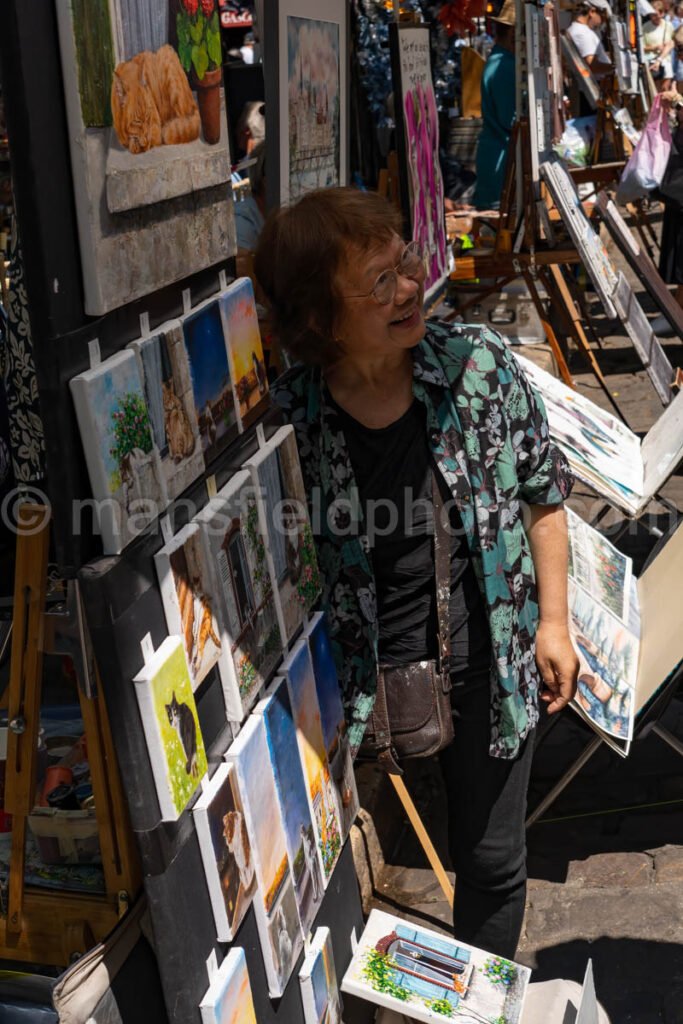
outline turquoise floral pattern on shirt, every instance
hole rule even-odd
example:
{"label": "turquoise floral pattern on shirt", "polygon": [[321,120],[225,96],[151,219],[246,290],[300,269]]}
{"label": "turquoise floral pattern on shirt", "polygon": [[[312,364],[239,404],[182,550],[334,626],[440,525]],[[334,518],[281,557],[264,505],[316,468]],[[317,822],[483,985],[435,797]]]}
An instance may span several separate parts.
{"label": "turquoise floral pattern on shirt", "polygon": [[[550,441],[544,406],[498,334],[484,327],[429,322],[424,340],[414,349],[413,394],[426,408],[429,443],[435,462],[448,485],[461,518],[475,572],[485,600],[492,642],[490,754],[504,758],[515,758],[524,739],[538,720],[539,675],[534,655],[538,608],[533,562],[523,522],[523,505],[560,505],[570,493],[573,480],[564,456]],[[378,628],[376,598],[370,548],[358,509],[357,489],[341,426],[318,368],[295,366],[276,385],[272,394],[295,429],[324,584],[323,605],[328,615],[333,652],[340,676],[353,748],[359,745],[373,704],[376,685]]]}

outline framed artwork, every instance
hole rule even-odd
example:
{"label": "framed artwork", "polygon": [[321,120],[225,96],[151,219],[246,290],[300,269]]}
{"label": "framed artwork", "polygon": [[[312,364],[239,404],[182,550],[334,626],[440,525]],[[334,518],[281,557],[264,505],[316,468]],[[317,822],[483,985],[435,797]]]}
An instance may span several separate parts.
{"label": "framed artwork", "polygon": [[304,1011],[305,1024],[342,1024],[342,1009],[335,969],[331,934],[328,927],[320,927],[316,932],[299,975]]}
{"label": "framed artwork", "polygon": [[207,760],[182,641],[177,637],[168,637],[134,679],[135,687],[163,821],[176,821],[193,796],[207,770]]}
{"label": "framed artwork", "polygon": [[219,628],[216,616],[213,579],[199,526],[194,522],[185,527],[154,556],[169,633],[181,637],[189,665],[193,691],[197,688],[219,659],[222,648]]}
{"label": "framed artwork", "polygon": [[96,0],[57,0],[56,4],[84,284],[86,314],[98,316],[225,259],[235,252],[234,212],[230,191],[230,158],[224,96],[221,81],[221,45],[216,0]]}
{"label": "framed artwork", "polygon": [[324,892],[320,862],[316,852],[317,836],[311,817],[304,778],[300,761],[296,731],[286,679],[276,678],[269,694],[257,707],[255,713],[264,717],[270,760],[277,791],[301,923],[304,934],[308,935],[321,904]]}
{"label": "framed artwork", "polygon": [[222,650],[218,662],[228,716],[231,721],[242,722],[260,691],[274,670],[282,652],[282,643],[266,556],[266,548],[250,474],[240,470],[194,519],[203,537],[206,561],[212,576],[211,591],[216,597],[215,606]]}
{"label": "framed artwork", "polygon": [[162,469],[169,500],[174,500],[204,471],[205,465],[198,425],[181,321],[172,321],[164,325],[148,337],[133,341],[129,347],[136,353],[141,372],[153,439],[160,452]]}
{"label": "framed artwork", "polygon": [[303,939],[278,798],[269,755],[265,724],[261,716],[254,715],[249,718],[225,756],[227,761],[235,766],[254,859],[257,884],[254,906],[270,996],[275,999],[281,996],[303,947]]}
{"label": "framed artwork", "polygon": [[242,948],[234,948],[229,951],[212,980],[210,986],[200,1004],[201,1020],[203,1024],[257,1024],[245,953]]}
{"label": "framed artwork", "polygon": [[429,27],[398,26],[392,23],[390,36],[396,117],[397,144],[402,204],[409,238],[420,245],[425,265],[425,300],[428,304],[445,284],[448,268],[444,205],[444,189],[439,158],[439,121],[431,71]]}
{"label": "framed artwork", "polygon": [[277,114],[268,129],[268,205],[273,206],[293,202],[312,189],[346,185],[348,181],[349,88],[348,81],[349,5],[343,0],[265,0],[264,55],[266,106]]}
{"label": "framed artwork", "polygon": [[240,278],[220,295],[220,305],[230,373],[234,394],[238,424],[242,432],[264,412],[268,405],[268,381],[252,281],[248,278]]}
{"label": "framed artwork", "polygon": [[133,538],[144,530],[168,505],[167,489],[158,447],[155,440],[139,367],[134,352],[125,350],[71,379],[70,384],[94,499],[95,519],[101,534],[105,555],[119,554]]}
{"label": "framed artwork", "polygon": [[193,814],[219,941],[224,942],[232,941],[250,905],[256,889],[254,862],[234,765],[221,764],[205,787],[193,809]]}

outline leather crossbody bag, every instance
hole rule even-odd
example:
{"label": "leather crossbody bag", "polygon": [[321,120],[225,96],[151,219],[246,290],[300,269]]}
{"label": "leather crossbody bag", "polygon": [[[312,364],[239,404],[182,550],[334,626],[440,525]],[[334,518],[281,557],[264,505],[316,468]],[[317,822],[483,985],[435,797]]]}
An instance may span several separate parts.
{"label": "leather crossbody bag", "polygon": [[436,584],[436,603],[438,630],[438,658],[399,666],[379,665],[375,703],[366,730],[360,752],[361,757],[373,756],[389,774],[403,774],[399,764],[401,759],[433,756],[453,740],[453,722],[450,698],[450,597],[451,541],[443,520],[444,506],[434,470],[432,480],[434,527],[434,553]]}

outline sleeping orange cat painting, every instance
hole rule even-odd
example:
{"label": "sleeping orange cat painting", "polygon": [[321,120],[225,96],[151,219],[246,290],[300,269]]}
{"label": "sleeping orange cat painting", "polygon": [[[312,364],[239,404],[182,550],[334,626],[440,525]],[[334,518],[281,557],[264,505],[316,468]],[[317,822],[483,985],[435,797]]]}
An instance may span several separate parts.
{"label": "sleeping orange cat painting", "polygon": [[168,44],[161,47],[157,52],[143,51],[128,61],[119,63],[114,72],[111,94],[111,104],[114,126],[119,142],[133,154],[145,152],[156,146],[188,143],[198,138],[200,131],[199,112],[187,78],[174,49]]}

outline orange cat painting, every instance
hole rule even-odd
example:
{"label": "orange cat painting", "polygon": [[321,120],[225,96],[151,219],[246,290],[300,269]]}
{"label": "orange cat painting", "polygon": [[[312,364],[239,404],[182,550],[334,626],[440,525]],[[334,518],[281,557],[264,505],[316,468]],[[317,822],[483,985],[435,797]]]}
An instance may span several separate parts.
{"label": "orange cat painting", "polygon": [[200,119],[197,105],[176,52],[170,45],[164,45],[155,53],[145,50],[126,62],[119,63],[114,72],[111,94],[111,104],[114,127],[120,144],[134,154],[145,152],[156,146],[187,143],[199,138]]}

